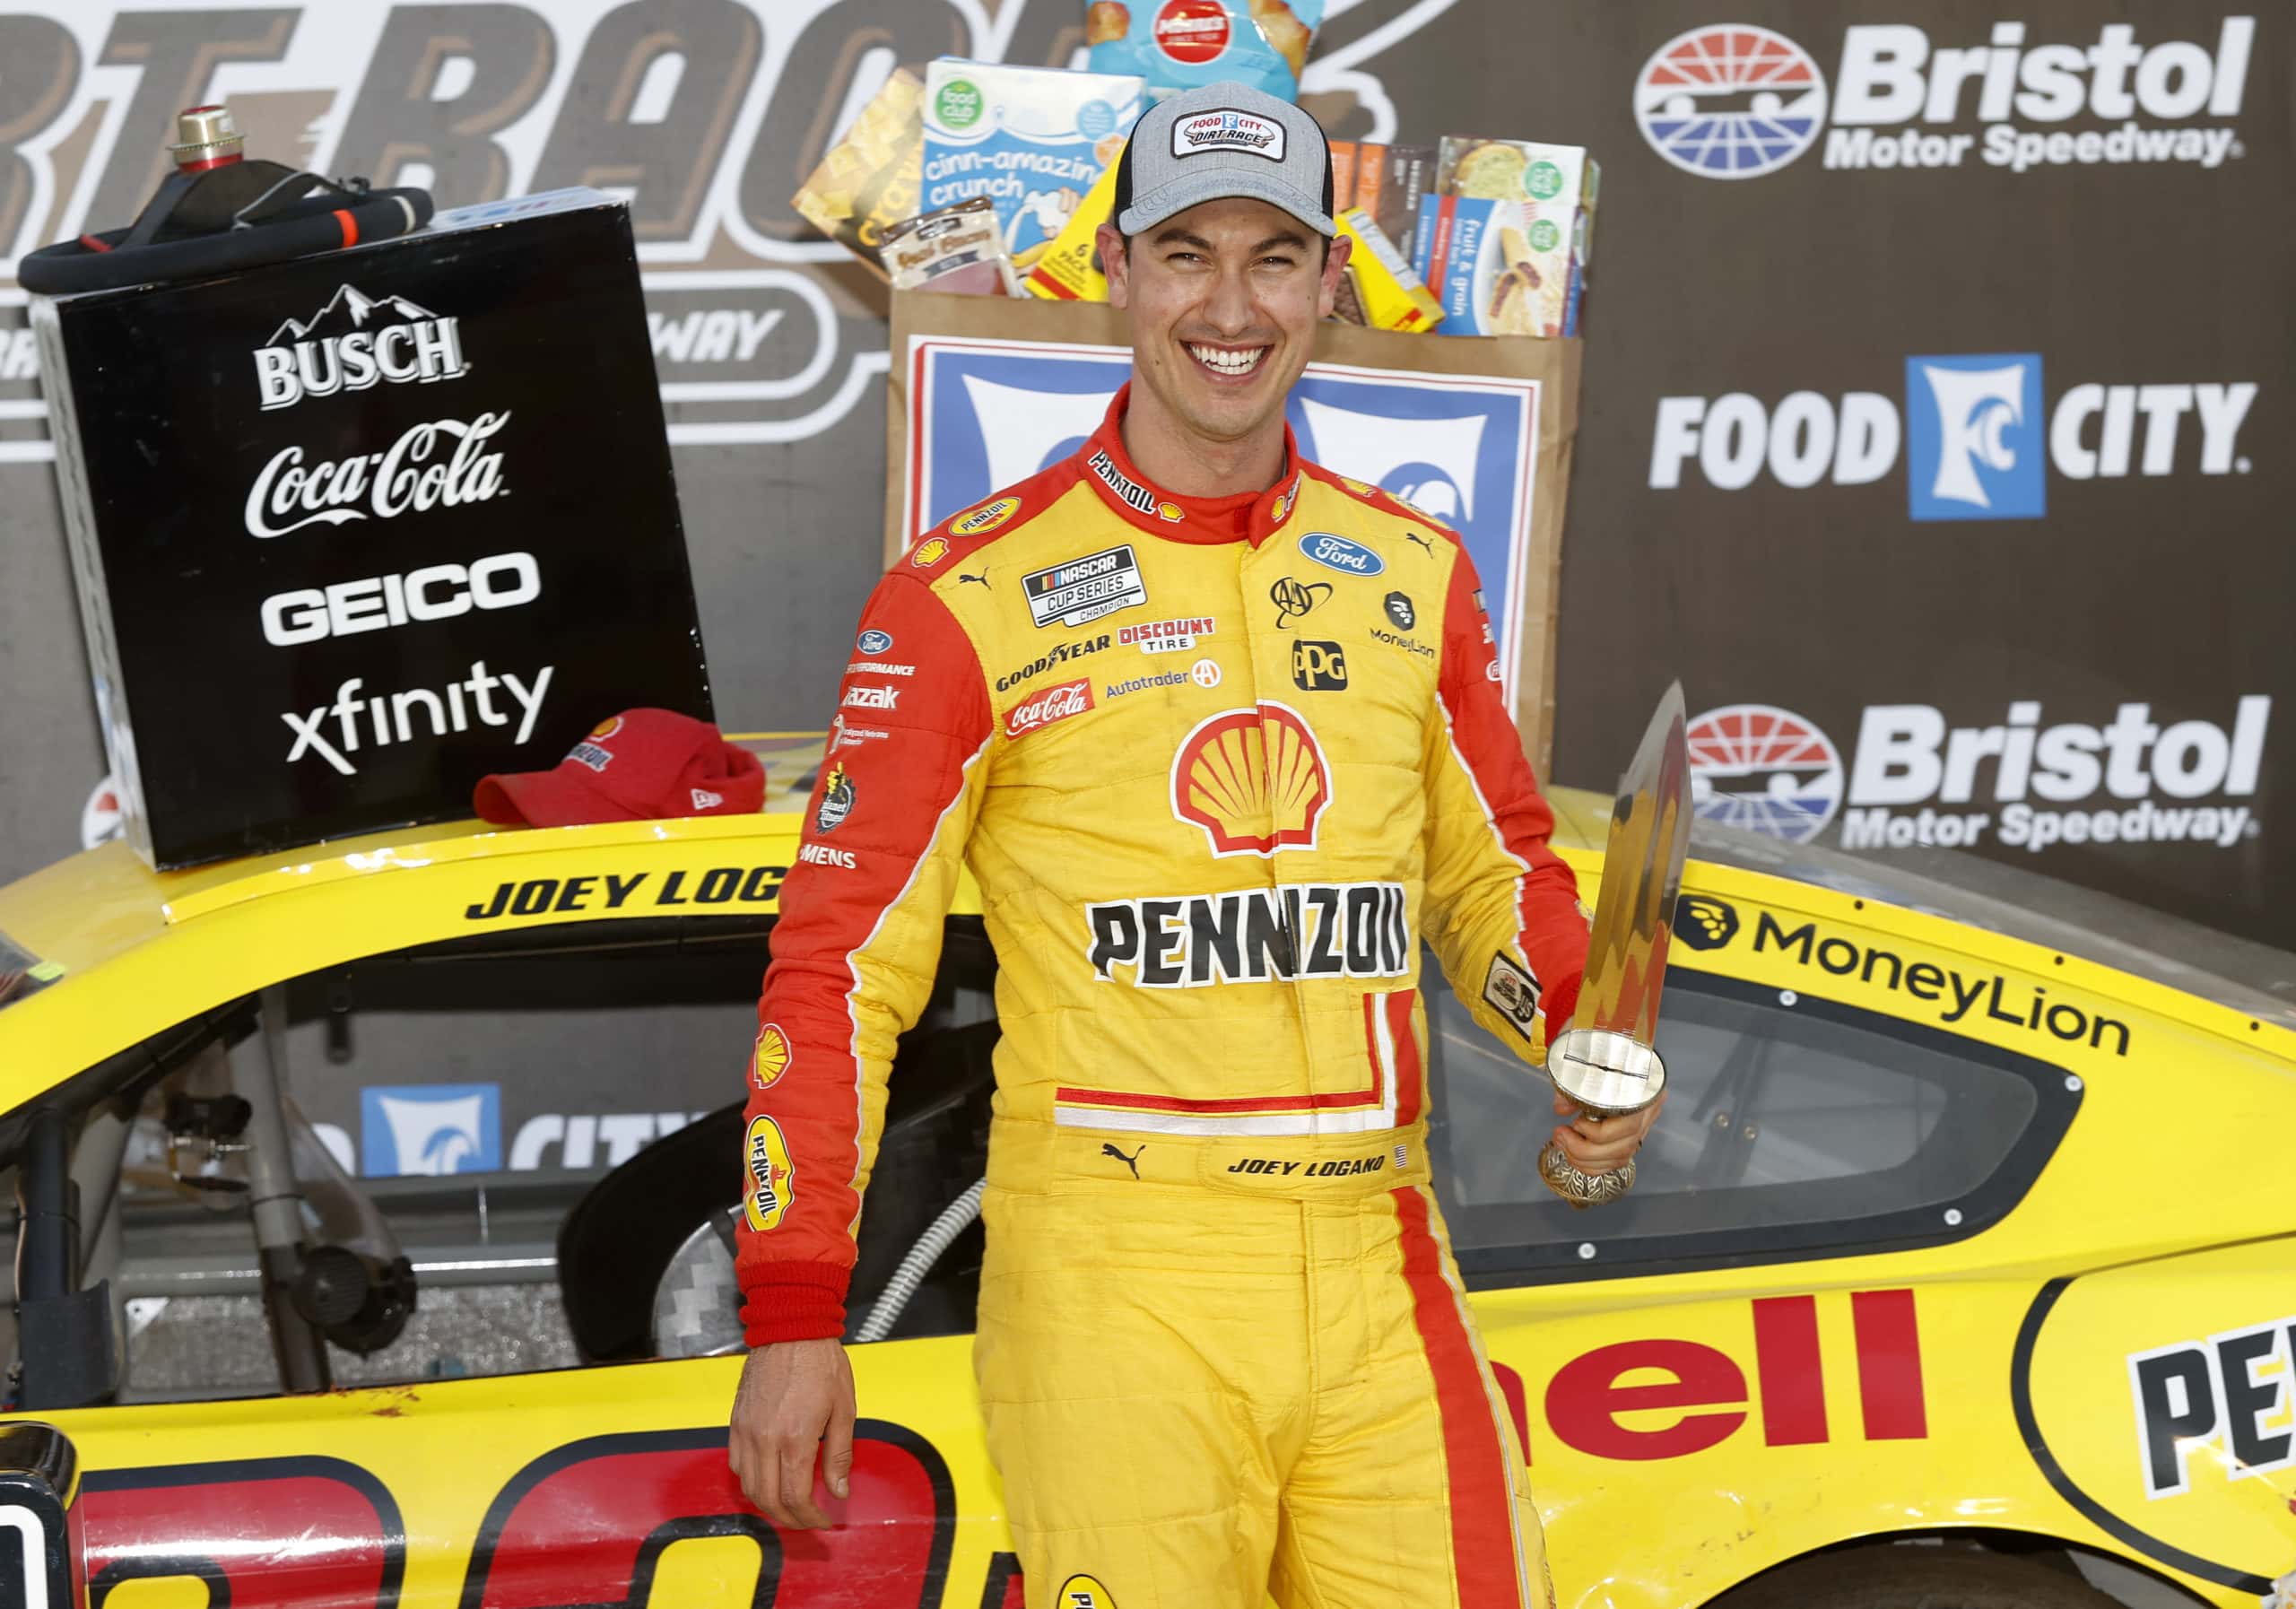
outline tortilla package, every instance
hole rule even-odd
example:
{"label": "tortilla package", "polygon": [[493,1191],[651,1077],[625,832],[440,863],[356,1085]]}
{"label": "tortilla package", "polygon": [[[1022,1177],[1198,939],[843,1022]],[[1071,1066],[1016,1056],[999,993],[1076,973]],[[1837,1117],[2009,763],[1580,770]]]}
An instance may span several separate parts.
{"label": "tortilla package", "polygon": [[1086,10],[1086,38],[1093,72],[1136,74],[1145,80],[1151,103],[1183,91],[1222,81],[1237,81],[1288,100],[1296,100],[1314,32],[1323,20],[1326,0],[1094,0]]}

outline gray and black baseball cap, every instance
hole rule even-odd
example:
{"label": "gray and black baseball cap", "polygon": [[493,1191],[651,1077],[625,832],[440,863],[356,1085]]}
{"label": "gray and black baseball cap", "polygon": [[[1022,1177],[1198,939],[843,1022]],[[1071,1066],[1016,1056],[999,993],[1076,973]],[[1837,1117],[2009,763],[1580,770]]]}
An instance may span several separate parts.
{"label": "gray and black baseball cap", "polygon": [[1117,230],[1128,237],[1144,233],[1188,208],[1216,199],[1247,197],[1272,204],[1326,239],[1335,234],[1333,176],[1328,141],[1317,120],[1298,106],[1236,82],[1220,82],[1166,99],[1140,117],[1118,160],[1113,216]]}

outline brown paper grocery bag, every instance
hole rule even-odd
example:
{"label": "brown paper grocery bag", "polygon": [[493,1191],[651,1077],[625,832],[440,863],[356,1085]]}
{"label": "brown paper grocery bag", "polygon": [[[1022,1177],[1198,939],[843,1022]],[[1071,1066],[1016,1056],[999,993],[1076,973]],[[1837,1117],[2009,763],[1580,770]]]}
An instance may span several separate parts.
{"label": "brown paper grocery bag", "polygon": [[[1511,395],[1535,395],[1535,449],[1526,465],[1530,488],[1510,540],[1518,544],[1515,584],[1505,607],[1516,622],[1513,709],[1534,766],[1546,775],[1553,718],[1553,679],[1561,535],[1576,417],[1582,344],[1579,340],[1407,335],[1327,321],[1320,326],[1312,363],[1340,379],[1393,378],[1418,392],[1442,397],[1447,379],[1457,379],[1460,407],[1469,406],[1502,383]],[[892,295],[884,553],[890,566],[924,527],[1000,488],[984,482],[959,507],[934,509],[935,490],[925,483],[926,455],[912,453],[912,433],[941,428],[925,404],[925,365],[934,358],[973,350],[1020,353],[1029,348],[1100,349],[1112,382],[1128,359],[1129,330],[1126,315],[1105,305],[918,292]],[[1056,435],[1082,438],[1098,425],[1103,393],[1077,401],[1073,421],[1049,434],[1040,428],[1003,457],[1008,483],[1040,467],[1039,443],[1057,453]],[[961,428],[978,431],[984,442],[998,428],[1021,429],[984,406]],[[1340,455],[1321,448],[1326,468],[1375,482]]]}

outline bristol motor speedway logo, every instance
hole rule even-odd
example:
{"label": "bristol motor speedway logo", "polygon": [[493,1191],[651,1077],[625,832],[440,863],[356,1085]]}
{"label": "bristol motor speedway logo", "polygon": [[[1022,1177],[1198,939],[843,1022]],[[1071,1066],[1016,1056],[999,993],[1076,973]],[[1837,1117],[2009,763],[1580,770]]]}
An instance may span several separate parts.
{"label": "bristol motor speedway logo", "polygon": [[2252,14],[2217,18],[2214,40],[2139,39],[2130,22],[2100,22],[2092,34],[2030,34],[2023,21],[1996,21],[1982,39],[1936,38],[1912,23],[1856,24],[1844,28],[1831,87],[1813,54],[1781,33],[1742,23],[1703,24],[1661,43],[1644,64],[1632,87],[1636,120],[1650,147],[1677,169],[1725,180],[1760,177],[1791,164],[1823,135],[1822,167],[1832,170],[1963,167],[1970,159],[2014,173],[2072,165],[2173,164],[2213,170],[2246,152],[2238,132],[2257,28]]}
{"label": "bristol motor speedway logo", "polygon": [[1998,846],[2036,853],[2057,845],[2182,843],[2227,849],[2260,834],[2255,804],[2272,709],[2270,695],[2252,692],[2234,700],[2229,719],[2157,718],[2149,702],[2123,702],[2104,719],[2045,721],[2039,700],[2010,700],[1998,721],[1980,726],[1953,726],[1942,709],[1920,703],[1865,707],[1849,760],[1811,720],[1776,706],[1742,703],[1700,713],[1687,726],[1694,809],[1700,818],[1796,842],[1811,841],[1840,817],[1839,846],[1848,850]]}
{"label": "bristol motor speedway logo", "polygon": [[[1286,406],[1303,455],[1335,472],[1390,491],[1460,534],[1483,584],[1510,706],[1521,624],[1510,606],[1528,560],[1541,396],[1539,382],[1513,378],[1426,374],[1311,362]],[[910,378],[904,529],[919,533],[1078,451],[1129,374],[1129,352],[1120,348],[917,335],[904,357]]]}
{"label": "bristol motor speedway logo", "polygon": [[[164,147],[181,107],[227,100],[255,155],[308,170],[430,189],[440,209],[479,208],[508,217],[523,196],[589,184],[628,200],[671,441],[709,446],[800,442],[869,414],[887,366],[883,317],[834,287],[852,255],[814,230],[790,199],[899,64],[951,54],[979,61],[1065,67],[1074,48],[1077,0],[511,0],[430,5],[377,0],[126,4],[119,0],[0,0],[0,464],[53,459],[24,293],[12,283],[18,258],[44,243],[129,223],[168,171]],[[1413,37],[1457,0],[1360,0],[1319,45],[1301,88],[1349,114],[1358,139],[1393,140],[1400,123],[1380,74],[1384,58],[1425,49]]]}
{"label": "bristol motor speedway logo", "polygon": [[2029,519],[2047,513],[2048,473],[2071,482],[2249,473],[2252,460],[2239,451],[2241,433],[2259,389],[2249,380],[2077,381],[2048,401],[2041,353],[1912,355],[1903,360],[1901,404],[1879,391],[1793,391],[1772,404],[1747,392],[1659,397],[1654,422],[1648,482],[1653,490],[1675,490],[1692,474],[1719,491],[1741,491],[1765,478],[1790,489],[1878,483],[1904,458],[1909,515],[1915,520]]}

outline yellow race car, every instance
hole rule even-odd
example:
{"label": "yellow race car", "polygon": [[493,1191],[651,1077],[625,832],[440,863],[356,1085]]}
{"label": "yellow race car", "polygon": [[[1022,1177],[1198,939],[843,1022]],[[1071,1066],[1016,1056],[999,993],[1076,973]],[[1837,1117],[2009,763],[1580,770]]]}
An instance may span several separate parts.
{"label": "yellow race car", "polygon": [[[941,991],[902,1053],[854,1288],[861,1423],[852,1495],[834,1532],[781,1535],[744,1502],[725,1465],[726,1416],[738,1367],[722,1220],[739,1178],[734,1133],[766,934],[799,833],[787,791],[759,815],[511,832],[456,823],[156,875],[116,841],[0,889],[0,1151],[19,1202],[9,1399],[0,1431],[0,1584],[9,1604],[540,1609],[578,1605],[1019,1605],[1022,1601],[969,1366],[979,1231],[965,1208],[985,1143],[993,968],[968,887],[952,915]],[[2296,1438],[2296,962],[2099,900],[1975,864],[1927,877],[1701,825],[1680,907],[1661,1036],[1674,1091],[1626,1201],[1579,1214],[1546,1195],[1532,1161],[1552,1122],[1547,1087],[1481,1033],[1430,971],[1439,1187],[1488,1345],[1523,1431],[1565,1605],[1999,1609],[2295,1601]],[[1592,888],[1606,802],[1560,789],[1558,845]],[[576,1067],[618,1067],[612,1109],[569,1109]],[[811,745],[770,760],[776,776],[809,781]]]}

